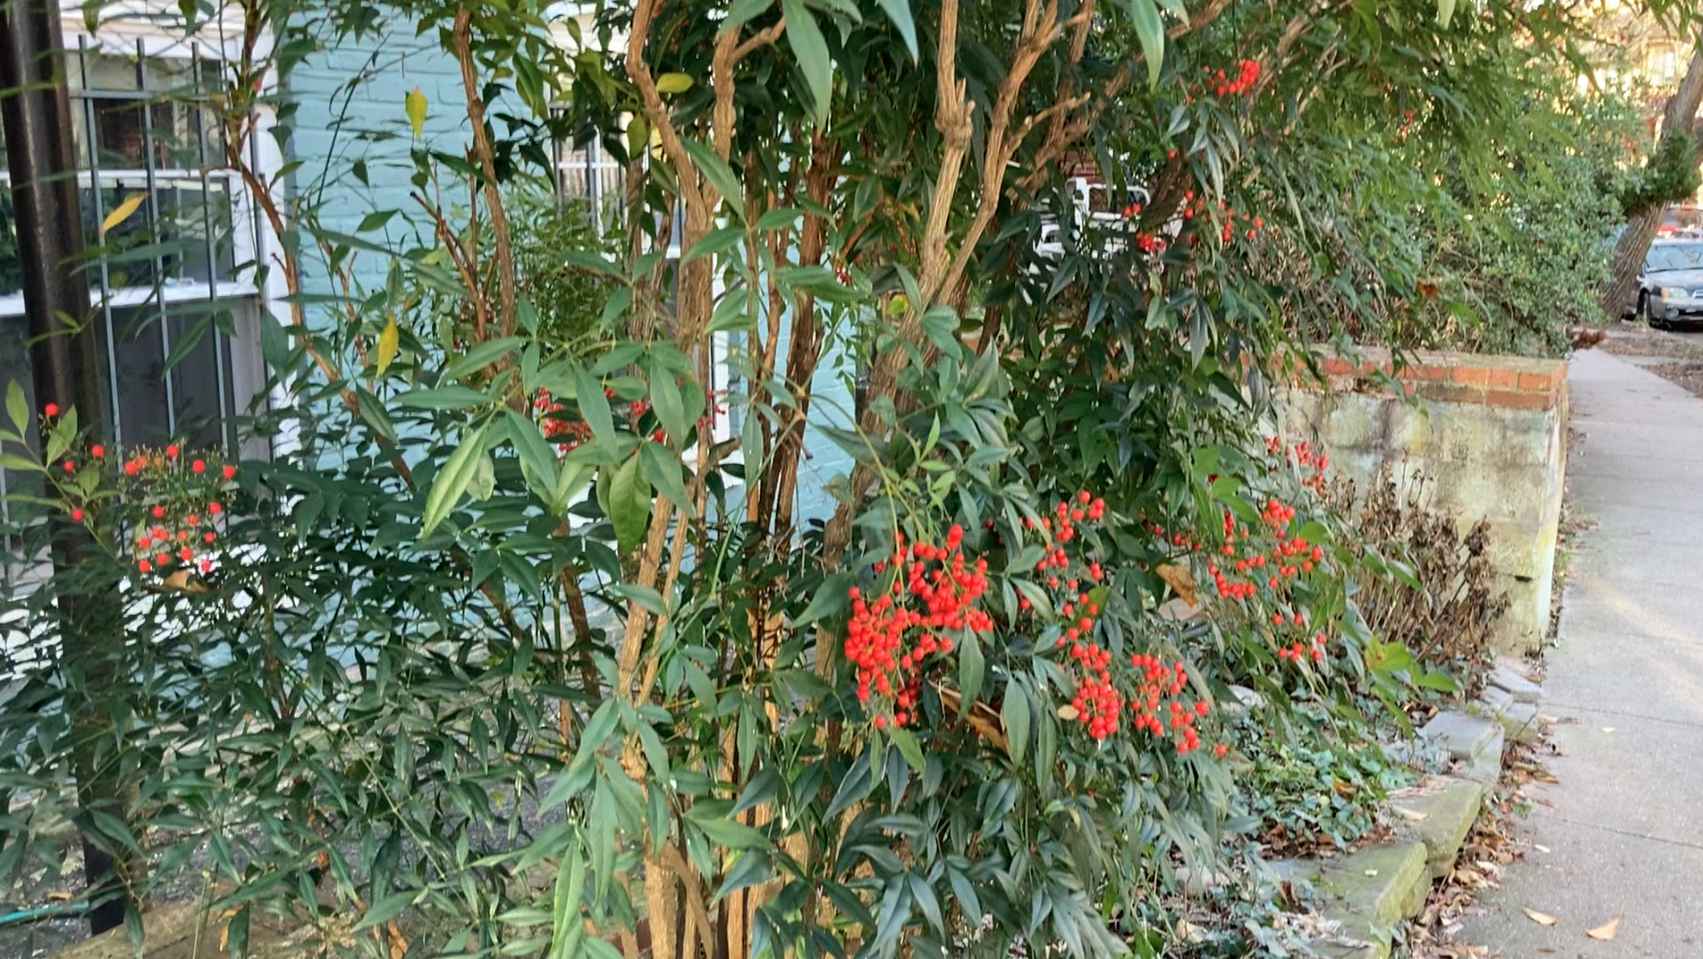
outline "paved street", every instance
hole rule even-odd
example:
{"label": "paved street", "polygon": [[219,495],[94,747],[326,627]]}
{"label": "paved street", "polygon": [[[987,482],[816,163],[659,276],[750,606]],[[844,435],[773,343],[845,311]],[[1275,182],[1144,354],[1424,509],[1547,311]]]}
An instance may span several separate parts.
{"label": "paved street", "polygon": [[[1469,919],[1463,938],[1499,949],[1507,959],[1561,957],[1644,957],[1692,959],[1703,952],[1703,686],[1703,400],[1621,359],[1591,349],[1573,359],[1570,376],[1575,441],[1569,452],[1568,481],[1574,515],[1596,525],[1579,536],[1565,597],[1558,646],[1548,652],[1545,713],[1559,718],[1552,739],[1560,754],[1548,764],[1560,783],[1532,789],[1540,801],[1523,827],[1532,844],[1525,862],[1509,867],[1502,889],[1485,896],[1487,914]],[[1613,941],[1593,941],[1584,931],[1623,915]],[[1552,927],[1530,920],[1526,908],[1557,917]]]}

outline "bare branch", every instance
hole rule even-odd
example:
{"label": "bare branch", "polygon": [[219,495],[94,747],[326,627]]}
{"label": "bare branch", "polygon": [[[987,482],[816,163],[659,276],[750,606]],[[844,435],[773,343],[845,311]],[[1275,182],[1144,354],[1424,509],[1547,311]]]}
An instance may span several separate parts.
{"label": "bare branch", "polygon": [[466,112],[472,129],[473,147],[483,176],[486,204],[489,209],[496,251],[501,311],[499,318],[500,336],[513,334],[516,312],[516,284],[512,250],[503,202],[497,182],[493,150],[486,129],[484,104],[480,95],[472,50],[471,10],[463,8],[456,12],[453,33],[466,102]]}

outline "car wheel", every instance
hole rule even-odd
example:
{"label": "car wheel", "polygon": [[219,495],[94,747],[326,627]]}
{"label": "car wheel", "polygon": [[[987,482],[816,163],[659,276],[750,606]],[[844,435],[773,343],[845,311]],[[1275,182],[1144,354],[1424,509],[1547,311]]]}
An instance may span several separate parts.
{"label": "car wheel", "polygon": [[1640,294],[1638,312],[1640,318],[1644,320],[1651,329],[1659,330],[1663,328],[1663,322],[1651,312],[1647,295]]}

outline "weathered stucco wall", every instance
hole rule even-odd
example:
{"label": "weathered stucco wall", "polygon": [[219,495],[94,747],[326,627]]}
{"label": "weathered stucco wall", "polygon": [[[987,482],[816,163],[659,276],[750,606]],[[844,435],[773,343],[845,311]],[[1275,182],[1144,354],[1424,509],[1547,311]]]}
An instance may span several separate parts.
{"label": "weathered stucco wall", "polygon": [[1290,387],[1283,405],[1289,431],[1323,443],[1336,465],[1362,486],[1385,466],[1404,491],[1423,481],[1428,502],[1465,525],[1483,519],[1489,522],[1492,563],[1511,600],[1496,640],[1504,651],[1521,652],[1539,647],[1547,630],[1565,466],[1566,365],[1563,361],[1440,353],[1417,353],[1401,371],[1393,370],[1387,354],[1366,351],[1361,363],[1332,357],[1321,362],[1325,380]]}

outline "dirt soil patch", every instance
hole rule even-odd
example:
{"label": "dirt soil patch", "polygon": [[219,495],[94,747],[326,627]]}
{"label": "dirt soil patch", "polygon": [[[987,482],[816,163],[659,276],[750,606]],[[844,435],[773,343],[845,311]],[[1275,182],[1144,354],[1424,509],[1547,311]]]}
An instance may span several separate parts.
{"label": "dirt soil patch", "polygon": [[1685,389],[1694,395],[1703,397],[1703,360],[1690,360],[1645,366],[1645,370],[1655,374]]}
{"label": "dirt soil patch", "polygon": [[1676,360],[1703,360],[1703,338],[1681,335],[1653,329],[1640,324],[1623,324],[1606,328],[1607,337],[1594,347],[1610,354],[1623,356],[1670,357]]}

